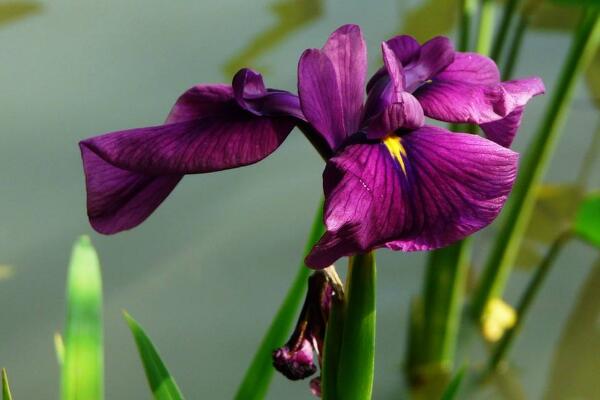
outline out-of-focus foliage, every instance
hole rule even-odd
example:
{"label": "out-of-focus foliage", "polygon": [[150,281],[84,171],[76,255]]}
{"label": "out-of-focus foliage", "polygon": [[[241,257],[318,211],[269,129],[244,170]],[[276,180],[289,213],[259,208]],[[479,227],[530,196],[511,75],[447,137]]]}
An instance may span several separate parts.
{"label": "out-of-focus foliage", "polygon": [[[522,10],[529,15],[529,27],[533,29],[562,31],[569,32],[573,30],[579,22],[582,16],[583,7],[569,7],[569,5],[580,3],[589,3],[593,2],[600,6],[600,0],[555,0],[555,2],[539,0],[531,0],[526,2]],[[592,99],[596,107],[600,108],[600,49],[598,49],[585,74],[587,84],[591,93]]]}
{"label": "out-of-focus foliage", "polygon": [[402,14],[402,25],[400,30],[394,34],[409,34],[415,37],[421,42],[428,40],[437,35],[447,34],[454,29],[458,19],[459,7],[462,0],[427,0],[420,3],[409,11]]}
{"label": "out-of-focus foliage", "polygon": [[57,332],[54,335],[54,346],[58,364],[62,367],[64,363],[64,355],[65,351],[64,342],[61,334]]}
{"label": "out-of-focus foliage", "polygon": [[548,386],[543,399],[548,400],[581,399],[597,399],[600,395],[600,387],[598,383],[598,372],[600,368],[600,360],[597,355],[600,348],[600,331],[598,327],[598,318],[600,311],[600,258],[595,263],[579,295],[559,340],[551,365],[550,375],[547,380]]}
{"label": "out-of-focus foliage", "polygon": [[223,66],[224,72],[228,79],[239,69],[245,67],[252,67],[256,59],[280,43],[287,37],[293,33],[316,19],[322,14],[323,6],[323,0],[281,0],[271,5],[271,10],[277,20],[276,24],[260,33],[243,48],[240,53],[236,55]]}
{"label": "out-of-focus foliage", "polygon": [[600,192],[596,192],[587,195],[580,205],[577,212],[573,229],[574,233],[584,240],[597,247],[600,248]]}
{"label": "out-of-focus foliage", "polygon": [[558,236],[571,228],[581,200],[584,194],[584,190],[580,185],[545,185],[538,188],[536,203],[531,220],[528,226],[518,254],[516,266],[526,268],[532,268],[539,265],[549,245],[556,240]]}
{"label": "out-of-focus foliage", "polygon": [[457,398],[461,384],[466,374],[467,367],[462,367],[449,384],[442,396],[441,400],[453,400]]}
{"label": "out-of-focus foliage", "polygon": [[0,2],[0,25],[2,25],[10,23],[39,12],[42,8],[40,4],[35,2],[16,2],[9,1],[5,2]]}
{"label": "out-of-focus foliage", "polygon": [[5,400],[12,400],[12,395],[9,386],[7,374],[5,369],[3,368],[1,372],[2,378],[1,376],[2,384],[2,395],[3,395],[2,399]]}
{"label": "out-of-focus foliage", "polygon": [[102,289],[99,260],[88,236],[83,236],[76,242],[72,253],[67,284],[67,315],[65,331],[65,343],[64,362],[62,372],[62,400],[99,400],[103,398],[103,352]]}
{"label": "out-of-focus foliage", "polygon": [[155,400],[177,400],[184,399],[174,379],[170,374],[165,366],[152,342],[138,323],[128,314],[124,311],[124,317],[131,331],[140,355],[147,379]]}

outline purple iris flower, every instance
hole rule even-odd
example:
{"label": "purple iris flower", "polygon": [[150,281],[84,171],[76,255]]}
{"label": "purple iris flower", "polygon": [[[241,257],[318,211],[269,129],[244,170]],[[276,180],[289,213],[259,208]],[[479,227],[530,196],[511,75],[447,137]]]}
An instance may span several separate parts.
{"label": "purple iris flower", "polygon": [[[455,52],[447,38],[437,37],[421,46],[410,36],[398,36],[382,44],[384,67],[377,71],[366,86],[368,95],[365,101],[367,62],[366,48],[359,26],[345,25],[336,30],[321,49],[306,49],[298,65],[298,96],[285,91],[265,88],[260,74],[245,68],[236,74],[231,85],[213,84],[194,86],[180,97],[163,125],[111,133],[85,140],[80,143],[86,179],[88,213],[92,226],[99,232],[109,234],[132,228],[144,221],[162,202],[185,174],[206,173],[252,164],[266,157],[280,145],[296,125],[303,131],[327,161],[323,177],[325,199],[324,221],[328,229],[306,259],[307,265],[316,268],[328,267],[338,258],[383,247],[406,251],[436,249],[466,237],[493,222],[504,204],[516,177],[518,155],[508,148],[520,124],[525,105],[531,97],[545,91],[539,77],[500,82],[497,67],[490,59],[476,54]],[[472,134],[456,133],[425,124],[425,116],[447,122],[479,124],[490,140]]]}
{"label": "purple iris flower", "polygon": [[538,78],[499,83],[497,68],[491,60],[479,55],[455,52],[447,38],[436,38],[421,46],[411,37],[400,36],[382,44],[384,67],[376,73],[367,86],[368,96],[365,105],[363,91],[367,66],[366,48],[359,28],[348,24],[335,31],[322,49],[306,50],[299,63],[299,94],[302,110],[308,122],[327,138],[335,154],[327,163],[323,176],[325,199],[324,219],[327,230],[306,259],[307,264],[316,268],[326,267],[341,257],[382,247],[405,251],[436,249],[461,239],[488,225],[496,218],[512,188],[517,172],[518,154],[492,141],[472,134],[456,133],[424,124],[424,115],[450,122],[468,122],[480,124],[497,141],[507,144],[514,135],[526,101],[544,90]]}

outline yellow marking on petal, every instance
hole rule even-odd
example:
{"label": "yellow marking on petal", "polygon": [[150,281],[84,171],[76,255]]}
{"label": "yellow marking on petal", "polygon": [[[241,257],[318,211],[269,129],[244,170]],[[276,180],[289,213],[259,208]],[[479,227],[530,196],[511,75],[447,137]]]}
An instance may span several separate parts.
{"label": "yellow marking on petal", "polygon": [[404,157],[406,157],[406,151],[401,141],[400,137],[392,133],[393,134],[389,134],[383,138],[383,142],[392,156],[394,158],[398,161],[405,176],[407,175],[404,161]]}
{"label": "yellow marking on petal", "polygon": [[482,327],[483,335],[488,341],[493,342],[499,341],[506,331],[515,325],[517,318],[515,310],[500,298],[493,298],[488,303],[482,319]]}

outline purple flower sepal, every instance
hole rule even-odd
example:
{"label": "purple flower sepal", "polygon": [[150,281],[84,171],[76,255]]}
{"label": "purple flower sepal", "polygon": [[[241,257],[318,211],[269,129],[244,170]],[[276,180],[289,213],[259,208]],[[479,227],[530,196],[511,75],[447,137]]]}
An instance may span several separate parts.
{"label": "purple flower sepal", "polygon": [[[276,369],[290,380],[300,380],[311,376],[317,372],[317,367],[314,361],[315,357],[322,366],[322,359],[324,340],[331,307],[333,301],[341,301],[343,294],[342,285],[333,268],[328,268],[313,273],[309,279],[307,294],[296,326],[292,335],[286,344],[272,353],[273,364]],[[316,395],[320,395],[320,378],[313,378],[310,383],[311,392]]]}
{"label": "purple flower sepal", "polygon": [[216,84],[204,84],[195,86],[186,91],[177,101],[163,125],[113,132],[81,141],[80,145],[86,181],[88,214],[90,222],[97,231],[106,234],[112,234],[135,227],[145,220],[171,192],[184,175],[218,171],[252,164],[261,160],[273,152],[285,139],[295,125],[304,119],[297,96],[285,91],[265,88],[261,75],[249,69],[242,69],[234,76],[232,85]]}

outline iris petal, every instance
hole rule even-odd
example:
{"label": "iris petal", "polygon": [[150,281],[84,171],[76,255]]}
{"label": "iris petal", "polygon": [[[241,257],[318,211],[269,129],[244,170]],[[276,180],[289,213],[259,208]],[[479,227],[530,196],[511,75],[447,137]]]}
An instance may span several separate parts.
{"label": "iris petal", "polygon": [[341,257],[385,246],[395,250],[429,250],[445,246],[469,235],[491,223],[499,213],[514,183],[518,158],[517,154],[486,139],[474,135],[453,133],[429,125],[399,137],[389,137],[378,143],[350,145],[329,161],[324,173],[324,188],[326,199],[324,217],[327,230],[306,259],[307,265],[317,268],[326,267]]}
{"label": "iris petal", "polygon": [[113,132],[84,140],[80,144],[86,181],[88,214],[93,227],[100,232],[109,234],[132,228],[144,221],[169,194],[184,174],[212,172],[251,164],[261,160],[270,154],[283,142],[298,120],[295,115],[302,115],[298,106],[297,97],[287,92],[264,89],[260,75],[249,70],[245,70],[237,76],[235,95],[233,86],[221,85],[198,85],[185,92],[177,101],[164,125]]}
{"label": "iris petal", "polygon": [[305,51],[300,60],[298,68],[298,89],[302,110],[307,119],[325,139],[332,150],[337,149],[346,138],[358,130],[362,112],[364,95],[363,91],[366,72],[366,47],[359,27],[355,25],[346,25],[337,29],[329,38],[322,50],[312,49]]}

